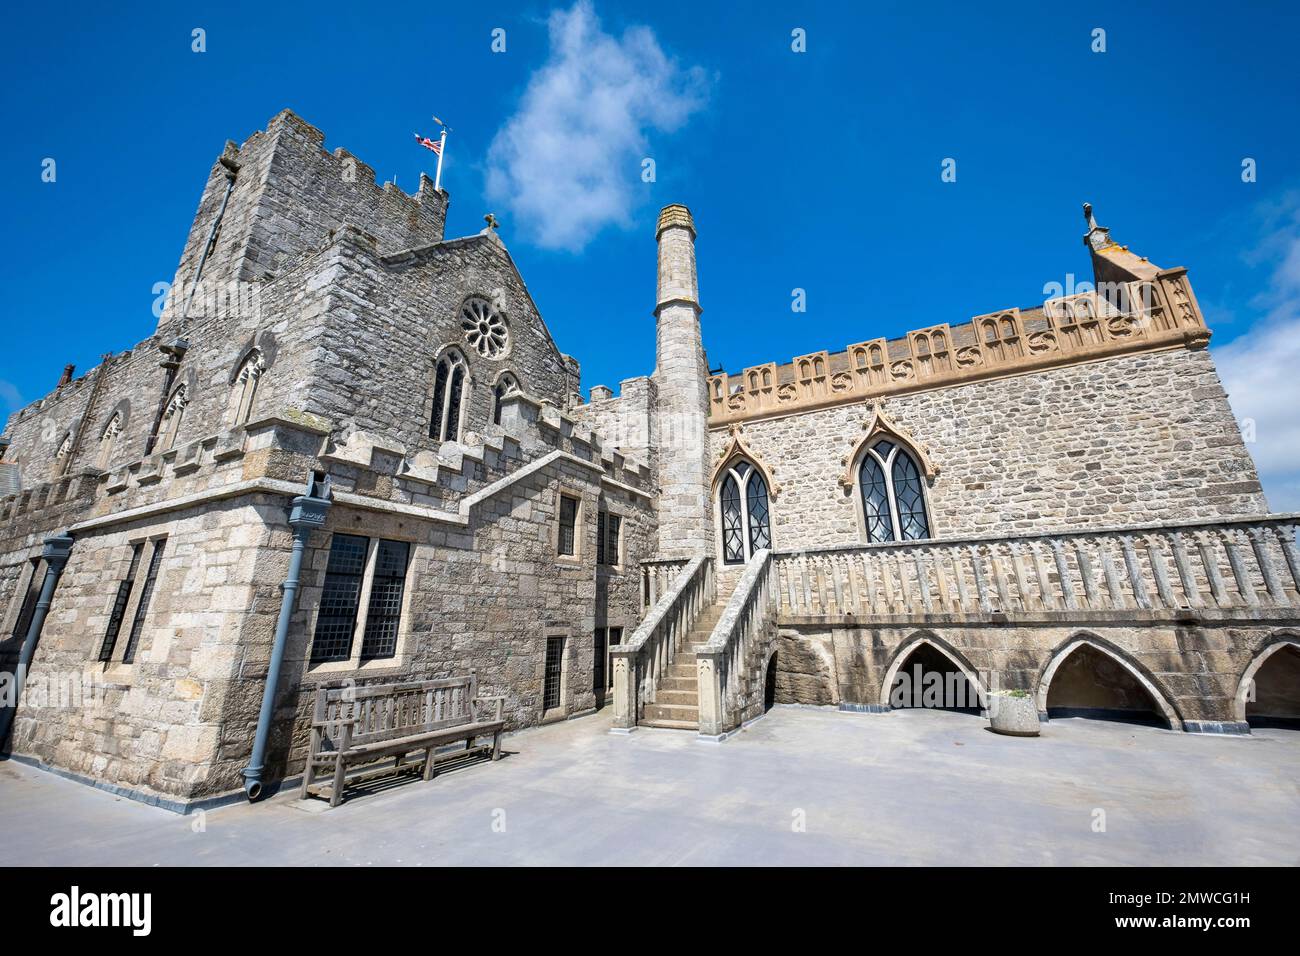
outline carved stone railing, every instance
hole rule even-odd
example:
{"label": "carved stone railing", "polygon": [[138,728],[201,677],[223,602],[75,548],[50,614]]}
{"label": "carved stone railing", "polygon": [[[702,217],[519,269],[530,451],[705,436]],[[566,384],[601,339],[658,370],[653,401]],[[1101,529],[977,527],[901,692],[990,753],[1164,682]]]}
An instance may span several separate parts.
{"label": "carved stone railing", "polygon": [[781,618],[840,616],[877,619],[1016,618],[1197,618],[1295,618],[1300,612],[1300,553],[1295,540],[1300,514],[996,537],[976,537],[869,545],[777,554],[774,563]]}
{"label": "carved stone railing", "polygon": [[661,677],[673,661],[682,643],[703,610],[713,604],[717,597],[712,558],[701,555],[688,560],[627,642],[610,649],[614,680],[614,727],[625,730],[634,728],[642,717],[645,704],[654,702],[656,689]]}
{"label": "carved stone railing", "polygon": [[937,387],[1133,352],[1176,347],[1204,347],[1210,336],[1190,291],[1184,268],[1161,270],[1154,280],[1115,284],[1120,308],[1093,290],[1046,301],[1041,309],[1025,313],[1015,307],[975,317],[960,325],[943,324],[913,331],[897,339],[878,338],[850,345],[840,354],[824,351],[796,357],[788,364],[771,363],[747,368],[737,375],[721,374],[708,377],[710,426]]}
{"label": "carved stone railing", "polygon": [[642,611],[648,611],[669,588],[689,559],[680,558],[678,559],[659,559],[642,561]]}
{"label": "carved stone railing", "polygon": [[753,555],[706,644],[697,651],[699,703],[699,732],[702,736],[719,737],[738,726],[747,718],[761,713],[767,653],[774,639],[777,602],[775,564],[771,551],[764,549]]}

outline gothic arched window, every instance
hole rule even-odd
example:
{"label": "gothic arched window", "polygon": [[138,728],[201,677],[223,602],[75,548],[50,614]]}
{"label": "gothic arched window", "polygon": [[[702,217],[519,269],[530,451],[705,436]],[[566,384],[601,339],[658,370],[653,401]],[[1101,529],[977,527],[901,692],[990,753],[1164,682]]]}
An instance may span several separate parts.
{"label": "gothic arched window", "polygon": [[246,358],[234,380],[231,398],[232,426],[237,427],[248,423],[252,415],[260,379],[265,367],[261,352],[255,349]]}
{"label": "gothic arched window", "polygon": [[183,383],[175,390],[164,414],[162,438],[159,446],[162,451],[167,451],[175,446],[183,420],[188,400],[187,386]]}
{"label": "gothic arched window", "polygon": [[467,367],[463,355],[456,349],[448,349],[437,362],[429,432],[429,437],[439,441],[455,441],[459,438],[467,374]]}
{"label": "gothic arched window", "polygon": [[501,423],[502,405],[503,398],[520,390],[519,382],[513,374],[507,372],[500,376],[493,390],[493,422],[498,425]]}
{"label": "gothic arched window", "polygon": [[914,458],[897,442],[881,438],[863,453],[859,474],[859,481],[868,540],[873,543],[901,540],[918,540],[930,537],[925,501],[923,480]]}
{"label": "gothic arched window", "polygon": [[719,501],[724,564],[746,563],[755,551],[771,547],[771,527],[768,487],[762,475],[749,461],[738,459],[727,469],[719,490]]}
{"label": "gothic arched window", "polygon": [[119,410],[112,416],[101,435],[97,457],[97,467],[101,470],[106,470],[111,463],[118,437],[122,429],[122,414]]}

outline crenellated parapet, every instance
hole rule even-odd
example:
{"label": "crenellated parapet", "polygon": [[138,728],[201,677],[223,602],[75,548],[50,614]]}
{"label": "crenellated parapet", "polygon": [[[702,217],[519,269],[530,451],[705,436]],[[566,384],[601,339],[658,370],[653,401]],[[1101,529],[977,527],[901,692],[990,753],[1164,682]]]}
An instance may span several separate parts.
{"label": "crenellated parapet", "polygon": [[954,326],[945,323],[915,330],[895,339],[878,338],[856,343],[839,352],[820,351],[796,357],[789,362],[752,366],[738,375],[723,373],[709,377],[709,426],[714,429],[735,422],[1014,375],[1136,352],[1204,347],[1211,337],[1183,268],[1155,270],[1150,278],[1108,284],[1103,289],[1050,299],[1041,306],[1025,309],[1011,308],[973,317],[970,321]]}

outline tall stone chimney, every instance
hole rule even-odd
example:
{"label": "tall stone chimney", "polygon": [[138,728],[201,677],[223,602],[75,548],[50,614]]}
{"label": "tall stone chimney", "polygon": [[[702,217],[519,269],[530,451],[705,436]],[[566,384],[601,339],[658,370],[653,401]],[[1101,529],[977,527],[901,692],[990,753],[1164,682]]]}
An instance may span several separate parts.
{"label": "tall stone chimney", "polygon": [[658,245],[657,322],[657,358],[654,376],[657,388],[659,491],[659,553],[661,557],[682,557],[713,552],[713,525],[709,503],[709,475],[707,363],[702,345],[695,250],[696,231],[690,211],[684,205],[666,205],[659,215],[656,236]]}

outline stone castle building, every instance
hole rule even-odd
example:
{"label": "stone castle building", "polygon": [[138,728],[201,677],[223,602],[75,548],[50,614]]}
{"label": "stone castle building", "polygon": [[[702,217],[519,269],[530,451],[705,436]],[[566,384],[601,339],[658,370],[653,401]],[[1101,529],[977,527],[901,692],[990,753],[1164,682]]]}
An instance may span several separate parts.
{"label": "stone castle building", "polygon": [[[475,673],[485,692],[503,694],[511,729],[610,708],[616,730],[660,725],[720,739],[776,701],[871,711],[896,706],[900,674],[941,674],[978,692],[1012,688],[1036,695],[1043,719],[1055,714],[1148,715],[1177,731],[1249,733],[1249,723],[1300,716],[1300,572],[1295,515],[1271,514],[1207,348],[1209,334],[1184,269],[1161,269],[1117,243],[1090,217],[1086,237],[1098,289],[729,373],[711,372],[702,347],[695,222],[685,206],[667,206],[658,218],[657,357],[654,373],[580,395],[579,362],[559,350],[492,222],[477,236],[444,237],[448,196],[425,178],[414,196],[375,181],[372,169],[287,110],[213,163],[155,334],[11,416],[0,444],[0,671],[24,676],[7,743],[15,757],[179,810],[240,791],[259,730],[268,734],[267,780],[301,772],[313,690],[327,681],[386,682]],[[289,593],[282,671],[268,722],[259,712],[295,550],[303,555],[299,590]]]}

